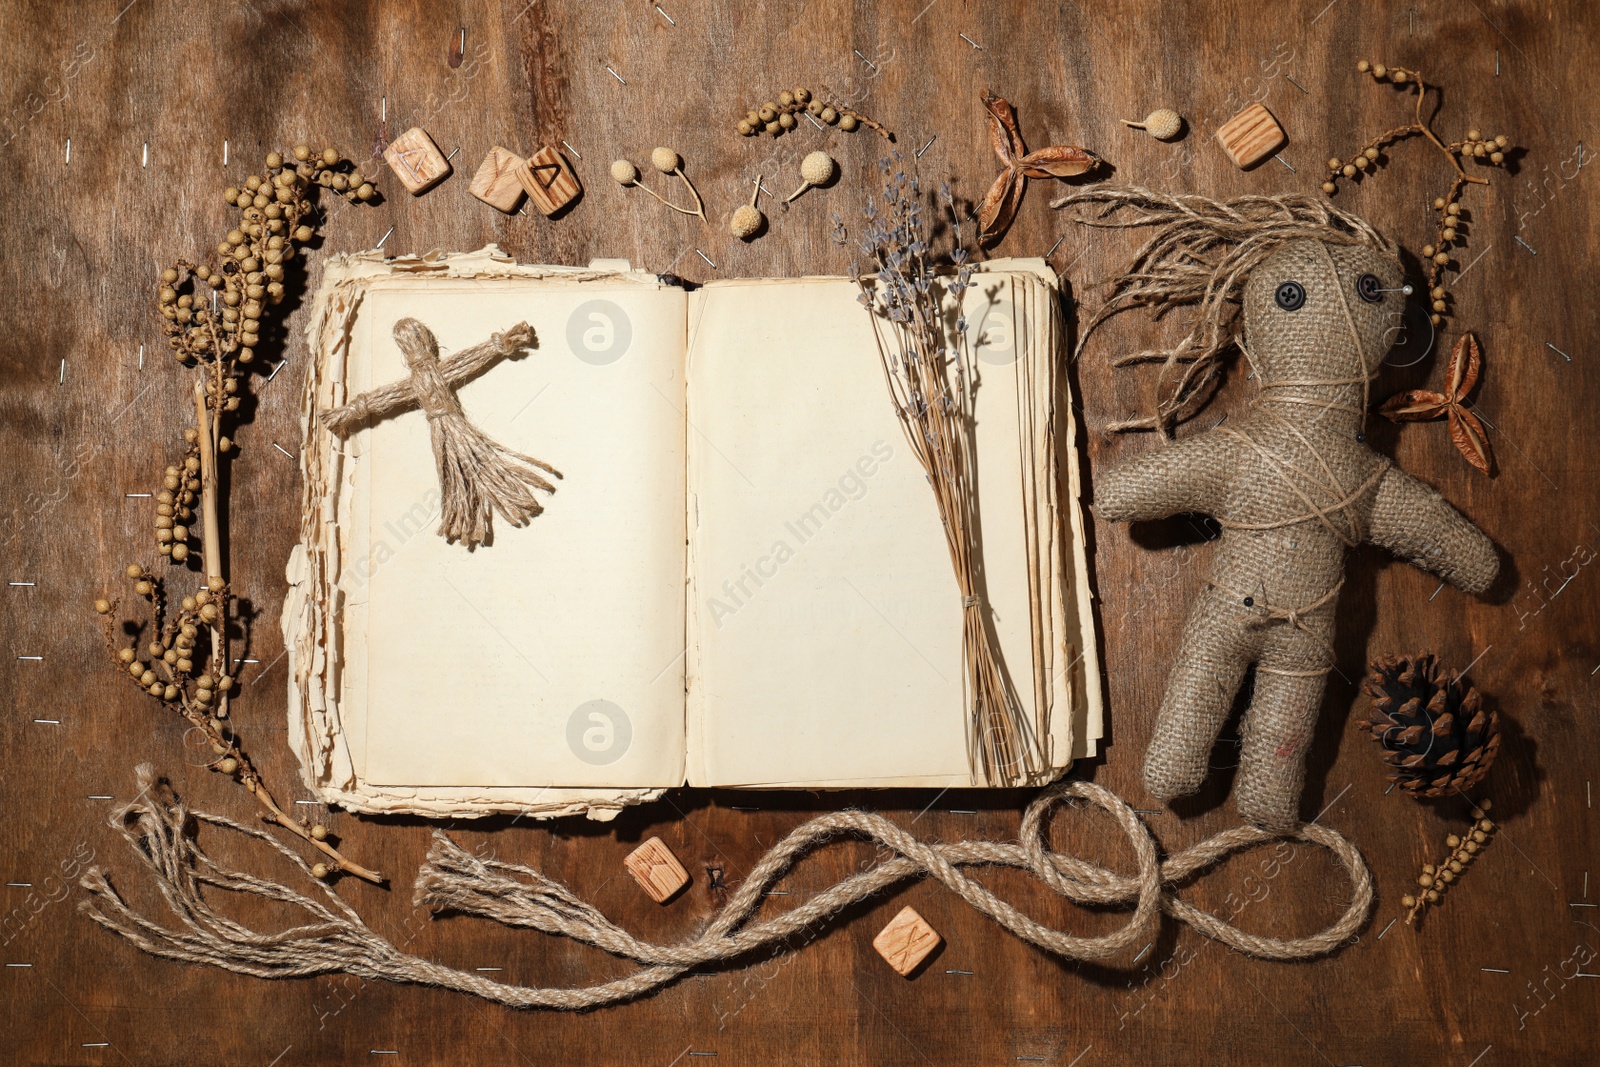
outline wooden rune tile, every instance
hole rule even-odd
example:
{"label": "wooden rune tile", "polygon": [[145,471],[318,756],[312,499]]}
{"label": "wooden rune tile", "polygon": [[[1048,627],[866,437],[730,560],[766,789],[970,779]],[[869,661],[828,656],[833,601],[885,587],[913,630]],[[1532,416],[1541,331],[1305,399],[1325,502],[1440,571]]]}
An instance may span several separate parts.
{"label": "wooden rune tile", "polygon": [[386,161],[397,177],[413,195],[420,195],[453,173],[451,165],[428,134],[419,127],[413,127],[403,133],[389,144],[384,153]]}
{"label": "wooden rune tile", "polygon": [[516,173],[525,161],[519,156],[498,145],[487,154],[470,183],[469,190],[473,196],[507,214],[515,212],[523,196],[523,189]]}
{"label": "wooden rune tile", "polygon": [[575,173],[562,155],[550,146],[544,146],[517,169],[517,177],[535,207],[547,218],[579,196],[581,188]]}
{"label": "wooden rune tile", "polygon": [[907,977],[941,943],[941,937],[913,908],[906,906],[874,938],[872,947],[900,974]]}
{"label": "wooden rune tile", "polygon": [[1274,154],[1286,142],[1286,135],[1270,112],[1258,102],[1245,109],[1218,129],[1216,136],[1231,159],[1241,168],[1249,168]]}
{"label": "wooden rune tile", "polygon": [[689,882],[689,876],[670,849],[657,837],[650,837],[624,859],[624,865],[641,887],[658,903],[664,903],[671,898]]}

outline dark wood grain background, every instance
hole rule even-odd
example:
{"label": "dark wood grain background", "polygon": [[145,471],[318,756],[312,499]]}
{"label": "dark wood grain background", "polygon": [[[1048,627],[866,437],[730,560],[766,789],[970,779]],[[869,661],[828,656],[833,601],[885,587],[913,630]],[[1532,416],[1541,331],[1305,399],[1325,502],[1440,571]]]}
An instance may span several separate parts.
{"label": "dark wood grain background", "polygon": [[[1593,1063],[1599,1050],[1600,963],[1573,978],[1572,959],[1600,949],[1594,718],[1600,643],[1596,469],[1596,209],[1580,143],[1593,136],[1599,18],[1591,3],[1321,0],[1056,6],[916,0],[909,3],[568,2],[348,3],[9,2],[0,53],[0,485],[4,485],[3,690],[0,1059],[47,1064],[320,1064],[386,1062],[491,1064],[714,1063],[1387,1064]],[[197,807],[252,818],[243,792],[200,767],[178,724],[112,676],[89,604],[130,560],[152,560],[147,499],[185,421],[189,379],[166,355],[153,306],[155,274],[175,257],[204,255],[228,225],[221,190],[271,149],[307,140],[369,154],[386,104],[390,136],[419,123],[456,156],[457,176],[418,200],[387,178],[379,208],[331,207],[323,250],[473,249],[493,240],[524,261],[570,263],[611,256],[690,278],[844,272],[849,262],[828,239],[830,211],[857,219],[883,145],[874,134],[802,131],[779,141],[739,139],[731,127],[745,109],[797,83],[857,101],[921,155],[920,172],[976,200],[996,170],[978,97],[985,86],[1015,101],[1030,144],[1078,143],[1105,156],[1119,179],[1218,196],[1316,189],[1323,161],[1406,119],[1410,100],[1354,74],[1358,57],[1417,67],[1444,85],[1441,131],[1507,133],[1527,154],[1465,200],[1472,221],[1446,344],[1467,327],[1482,340],[1488,365],[1476,401],[1499,461],[1493,480],[1468,469],[1438,423],[1374,428],[1378,445],[1441,490],[1505,549],[1508,576],[1481,602],[1368,549],[1353,556],[1342,609],[1338,668],[1324,706],[1303,810],[1355,839],[1374,867],[1381,902],[1357,944],[1317,964],[1260,963],[1171,926],[1138,958],[1105,968],[1052,960],[1002,932],[935,884],[913,884],[855,911],[791,955],[681,982],[641,1002],[584,1016],[521,1014],[435,990],[334,977],[267,983],[147,957],[77,914],[76,872],[99,863],[131,897],[156,908],[105,815],[132,793],[134,764],[149,760]],[[609,824],[457,826],[457,839],[559,877],[627,926],[660,940],[690,933],[718,903],[707,866],[735,882],[773,840],[813,813],[849,804],[879,810],[929,838],[1012,837],[1026,795],[754,794],[682,790]],[[1371,654],[1429,649],[1469,674],[1509,720],[1506,749],[1488,784],[1504,833],[1421,930],[1390,924],[1420,864],[1436,857],[1461,814],[1386,795],[1382,768],[1352,724],[1364,705],[1354,685]],[[304,798],[286,743],[278,613],[297,516],[296,440],[305,307],[297,301],[277,342],[232,474],[230,568],[258,612],[237,725],[283,798]],[[1209,552],[1191,525],[1095,527],[1093,546],[1112,732],[1105,753],[1082,771],[1143,807],[1140,760],[1176,637]],[[408,887],[432,828],[416,821],[328,815],[353,855],[395,876],[391,892],[348,880],[339,889],[379,932],[422,954],[518,983],[570,985],[622,972],[624,964],[565,942],[413,909]],[[804,153],[825,145],[843,165],[839,184],[772,213],[771,234],[747,246],[610,183],[608,163],[675,146],[720,221],[760,175],[786,193]],[[1337,916],[1349,890],[1326,856],[1303,848],[1276,866],[1269,852],[1234,859],[1186,892],[1263,933],[1311,932]],[[572,146],[587,195],[565,219],[502,216],[467,195],[469,173],[493,143],[525,153],[560,140]],[[1154,446],[1149,438],[1106,439],[1102,427],[1143,403],[1148,379],[1109,369],[1109,354],[1164,327],[1131,320],[1106,331],[1074,372],[1090,469]],[[1075,292],[1120,263],[1132,239],[1071,230],[1046,207],[1055,190],[1036,182],[999,253],[1050,257]],[[1428,203],[1446,184],[1444,160],[1412,143],[1376,178],[1338,195],[1415,250],[1428,238]],[[872,934],[907,902],[945,935],[944,953],[914,981],[898,978],[870,949]],[[1148,820],[1167,848],[1181,848],[1236,821],[1225,792],[1238,747],[1222,742],[1208,795]],[[1259,98],[1290,135],[1280,160],[1240,173],[1211,140],[1220,122]],[[648,902],[619,861],[650,833],[662,835],[696,876],[691,891],[666,908]],[[1079,931],[1107,930],[1120,916],[1083,913],[1006,874],[980,875],[1046,921]],[[1128,852],[1107,820],[1063,818],[1057,844],[1126,868]],[[783,886],[800,896],[871,860],[869,847],[843,845],[798,867]],[[1164,105],[1189,117],[1188,138],[1165,146],[1119,124]],[[1438,352],[1386,373],[1376,392],[1441,382]],[[293,874],[260,852],[212,842],[226,856],[279,879]],[[284,917],[244,901],[236,914],[264,926]],[[449,47],[465,26],[465,63],[448,66]]]}

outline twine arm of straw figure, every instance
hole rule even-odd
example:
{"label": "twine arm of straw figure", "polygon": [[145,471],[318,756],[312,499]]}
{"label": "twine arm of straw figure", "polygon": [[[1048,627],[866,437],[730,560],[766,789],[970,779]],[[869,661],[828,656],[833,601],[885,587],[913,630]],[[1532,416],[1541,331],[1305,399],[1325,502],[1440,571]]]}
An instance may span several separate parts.
{"label": "twine arm of straw figure", "polygon": [[[389,416],[417,406],[414,385],[409,377],[373,389],[345,405],[321,412],[320,420],[336,437],[345,438],[364,427]],[[516,358],[521,352],[538,348],[536,332],[525,322],[520,322],[501,333],[493,334],[488,340],[439,361],[447,385],[454,391],[472,380],[503,358]]]}

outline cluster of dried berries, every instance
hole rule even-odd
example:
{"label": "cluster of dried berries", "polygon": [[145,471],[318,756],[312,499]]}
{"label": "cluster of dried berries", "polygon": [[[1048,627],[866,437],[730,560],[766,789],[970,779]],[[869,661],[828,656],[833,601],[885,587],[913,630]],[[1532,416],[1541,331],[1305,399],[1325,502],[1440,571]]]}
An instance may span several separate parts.
{"label": "cluster of dried berries", "polygon": [[1021,202],[1028,179],[1060,178],[1080,176],[1098,167],[1102,161],[1094,154],[1076,146],[1050,146],[1030,153],[1020,133],[1013,108],[1008,101],[984,91],[982,97],[990,121],[992,145],[1003,168],[981,202],[978,218],[980,244],[991,245],[998,241],[1009,227]]}
{"label": "cluster of dried berries", "polygon": [[116,601],[100,598],[93,607],[106,621],[108,648],[117,669],[149,696],[180,713],[213,749],[212,770],[238,780],[267,809],[263,817],[297,834],[328,858],[312,867],[319,878],[342,870],[377,883],[383,876],[349,860],[327,841],[327,828],[290,817],[273,798],[225,722],[237,682],[229,668],[230,587],[223,574],[218,507],[218,456],[232,451],[235,443],[224,433],[224,416],[239,411],[242,374],[255,361],[264,310],[284,299],[287,274],[299,246],[312,239],[315,189],[328,189],[353,201],[372,201],[378,194],[334,149],[317,154],[303,144],[294,148],[290,162],[277,151],[267,155],[265,171],[226,191],[226,200],[241,210],[236,226],[216,248],[217,265],[181,261],[162,272],[156,304],[177,361],[197,368],[194,395],[195,426],[185,430],[182,457],[166,467],[155,500],[154,528],[158,551],[173,564],[203,563],[202,585],[178,602],[178,611],[169,619],[164,583],[136,563],[125,568],[135,596],[147,602],[147,621],[118,620]]}
{"label": "cluster of dried berries", "polygon": [[763,132],[776,137],[797,127],[801,113],[809,114],[821,124],[834,125],[849,133],[863,127],[874,129],[887,139],[893,139],[889,130],[873,120],[847,107],[826,103],[814,97],[808,88],[799,87],[779,93],[777,100],[770,100],[750,111],[737,122],[736,131],[743,136],[754,136]]}
{"label": "cluster of dried berries", "polygon": [[1493,458],[1481,422],[1465,405],[1478,380],[1481,367],[1481,355],[1475,337],[1469,332],[1456,341],[1449,364],[1447,392],[1442,393],[1426,390],[1410,390],[1392,396],[1381,405],[1380,412],[1392,421],[1421,421],[1446,418],[1453,443],[1472,465],[1486,475],[1492,472]]}
{"label": "cluster of dried berries", "polygon": [[1422,113],[1429,93],[1438,89],[1427,85],[1418,71],[1360,60],[1356,68],[1380,82],[1388,81],[1417,95],[1413,122],[1381,133],[1347,159],[1333,157],[1328,160],[1329,175],[1322,185],[1323,193],[1334,195],[1339,181],[1373,173],[1387,160],[1384,151],[1389,145],[1414,136],[1422,136],[1435,145],[1449,161],[1455,174],[1447,194],[1432,201],[1437,223],[1435,240],[1422,248],[1423,258],[1428,261],[1431,322],[1439,326],[1448,310],[1448,295],[1441,281],[1450,261],[1449,248],[1463,246],[1466,224],[1459,201],[1466,184],[1489,185],[1487,178],[1469,176],[1460,164],[1468,157],[1483,165],[1501,166],[1514,149],[1506,134],[1487,139],[1476,129],[1470,129],[1462,140],[1446,143],[1431,130],[1431,117],[1425,120]]}
{"label": "cluster of dried berries", "polygon": [[1438,864],[1424,863],[1417,881],[1421,891],[1418,895],[1404,895],[1400,902],[1408,911],[1406,922],[1409,926],[1429,905],[1438,903],[1446,891],[1475,859],[1489,841],[1497,825],[1485,815],[1491,807],[1491,801],[1485,799],[1482,803],[1471,808],[1474,824],[1464,835],[1448,834],[1444,843],[1451,852]]}

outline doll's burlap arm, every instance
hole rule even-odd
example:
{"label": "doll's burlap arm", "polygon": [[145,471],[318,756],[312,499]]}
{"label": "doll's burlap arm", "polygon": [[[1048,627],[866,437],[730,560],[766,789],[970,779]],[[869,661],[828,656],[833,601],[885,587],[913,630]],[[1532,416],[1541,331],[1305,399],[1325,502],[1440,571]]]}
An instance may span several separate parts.
{"label": "doll's burlap arm", "polygon": [[1499,558],[1491,540],[1460,514],[1432,488],[1391,466],[1379,484],[1371,519],[1370,541],[1475,595],[1488,589],[1498,572]]}
{"label": "doll's burlap arm", "polygon": [[1212,514],[1222,498],[1224,486],[1231,465],[1238,461],[1230,442],[1213,431],[1164,446],[1156,446],[1153,451],[1120,463],[1094,477],[1094,514],[1109,521],[1147,521],[1184,513]]}

